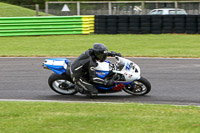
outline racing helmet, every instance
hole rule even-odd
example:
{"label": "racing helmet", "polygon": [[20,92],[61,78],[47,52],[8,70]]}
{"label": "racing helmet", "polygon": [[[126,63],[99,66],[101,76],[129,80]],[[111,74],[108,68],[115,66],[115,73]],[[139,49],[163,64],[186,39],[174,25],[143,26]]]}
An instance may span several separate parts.
{"label": "racing helmet", "polygon": [[98,61],[103,62],[106,60],[108,54],[108,50],[106,46],[103,44],[97,43],[96,42],[93,46],[94,55]]}

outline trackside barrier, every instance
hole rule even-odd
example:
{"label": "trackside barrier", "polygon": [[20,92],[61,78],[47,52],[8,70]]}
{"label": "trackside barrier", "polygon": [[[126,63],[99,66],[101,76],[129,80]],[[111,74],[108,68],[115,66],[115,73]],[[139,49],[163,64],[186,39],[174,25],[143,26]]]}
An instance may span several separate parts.
{"label": "trackside barrier", "polygon": [[13,36],[32,35],[50,35],[69,34],[89,34],[94,32],[94,17],[95,16],[92,15],[88,16],[67,16],[39,17],[1,17],[0,20],[0,36]]}
{"label": "trackside barrier", "polygon": [[96,15],[95,18],[95,33],[98,34],[152,34],[173,33],[179,33],[183,34],[184,33],[191,34],[195,34],[199,33],[200,35],[200,15]]}

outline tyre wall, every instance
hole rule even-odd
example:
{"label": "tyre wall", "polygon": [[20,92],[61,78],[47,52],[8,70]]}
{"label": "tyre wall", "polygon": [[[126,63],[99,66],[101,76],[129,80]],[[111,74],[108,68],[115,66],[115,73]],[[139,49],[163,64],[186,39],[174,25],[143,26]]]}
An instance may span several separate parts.
{"label": "tyre wall", "polygon": [[181,34],[185,33],[190,34],[195,34],[200,33],[200,15],[96,15],[95,18],[95,33],[98,34],[159,34],[166,33],[164,34],[171,33],[176,33]]}

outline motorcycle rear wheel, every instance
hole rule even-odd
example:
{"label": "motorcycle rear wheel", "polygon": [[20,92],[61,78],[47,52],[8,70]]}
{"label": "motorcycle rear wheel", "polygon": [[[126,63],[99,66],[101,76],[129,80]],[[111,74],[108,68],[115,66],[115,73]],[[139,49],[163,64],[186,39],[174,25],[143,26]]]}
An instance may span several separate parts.
{"label": "motorcycle rear wheel", "polygon": [[73,95],[77,93],[77,92],[74,87],[67,88],[74,83],[72,83],[70,78],[64,75],[59,75],[55,73],[54,73],[52,74],[51,74],[48,80],[48,83],[51,89],[57,93],[61,94],[62,95]]}
{"label": "motorcycle rear wheel", "polygon": [[151,90],[151,85],[150,83],[146,78],[142,77],[140,79],[135,81],[131,84],[125,87],[124,88],[123,90],[128,93],[132,95],[139,96],[145,95],[149,93]]}

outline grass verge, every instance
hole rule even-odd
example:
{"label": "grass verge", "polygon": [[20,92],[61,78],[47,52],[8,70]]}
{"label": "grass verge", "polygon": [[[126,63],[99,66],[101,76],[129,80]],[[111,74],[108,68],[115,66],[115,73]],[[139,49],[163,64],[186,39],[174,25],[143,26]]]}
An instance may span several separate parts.
{"label": "grass verge", "polygon": [[152,57],[173,57],[200,58],[200,35],[179,35],[175,34],[147,35],[140,35],[122,34],[120,35],[70,35],[48,36],[38,36],[4,37],[0,37],[0,56],[26,56],[24,57],[31,56],[78,56],[84,51],[92,47],[93,43],[103,43],[107,46],[110,51],[114,51],[121,52],[123,56]]}
{"label": "grass verge", "polygon": [[[0,17],[19,17],[32,16],[36,16],[36,11],[26,8],[25,8],[18,6],[5,3],[0,2]],[[45,13],[39,12],[39,15],[44,16],[45,16]]]}
{"label": "grass verge", "polygon": [[180,133],[199,133],[200,129],[200,108],[193,106],[183,106],[161,105],[142,104],[126,103],[118,103],[114,104],[110,103],[75,103],[33,102],[0,102],[0,132],[5,133],[34,133],[38,132],[43,133],[76,133],[100,133],[140,133],[149,132]]}

